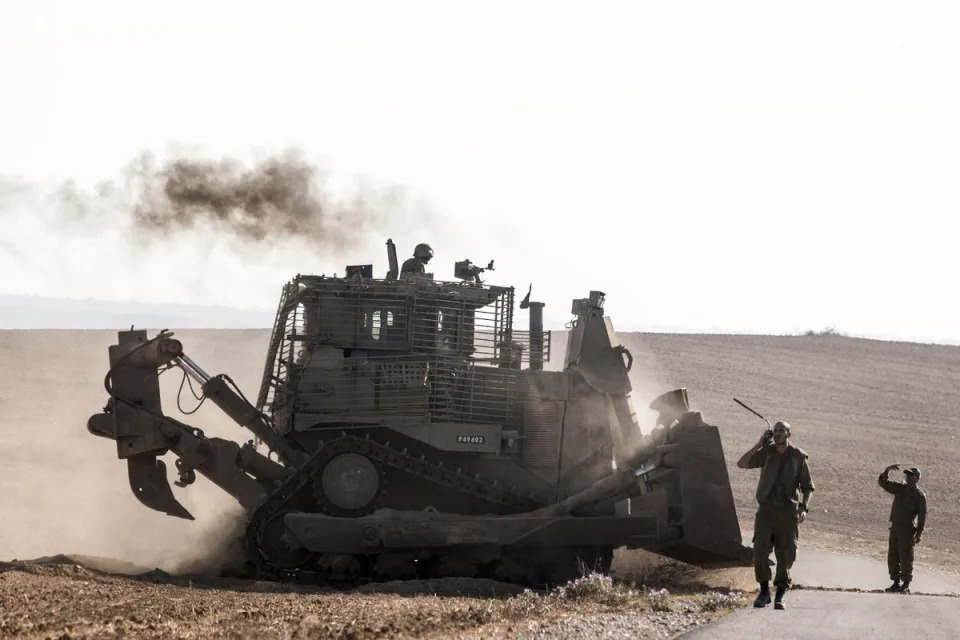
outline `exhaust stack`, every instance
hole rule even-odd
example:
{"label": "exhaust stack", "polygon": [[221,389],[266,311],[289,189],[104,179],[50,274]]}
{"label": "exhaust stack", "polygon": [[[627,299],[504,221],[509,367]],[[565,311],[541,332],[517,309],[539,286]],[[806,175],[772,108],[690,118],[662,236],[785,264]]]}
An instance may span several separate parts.
{"label": "exhaust stack", "polygon": [[535,370],[542,370],[544,365],[543,358],[543,349],[544,345],[543,338],[544,333],[543,326],[543,309],[546,303],[540,302],[530,302],[530,296],[532,289],[532,285],[519,305],[521,309],[529,309],[529,368]]}
{"label": "exhaust stack", "polygon": [[539,370],[543,370],[543,309],[546,303],[540,302],[531,302],[529,315],[530,347],[529,363],[531,369]]}

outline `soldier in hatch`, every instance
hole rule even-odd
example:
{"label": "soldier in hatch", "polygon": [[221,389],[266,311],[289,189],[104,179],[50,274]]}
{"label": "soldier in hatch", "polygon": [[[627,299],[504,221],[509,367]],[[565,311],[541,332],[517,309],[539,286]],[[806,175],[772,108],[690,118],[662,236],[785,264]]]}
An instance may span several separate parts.
{"label": "soldier in hatch", "polygon": [[770,603],[769,581],[771,576],[769,556],[772,549],[776,554],[776,575],[773,582],[776,587],[775,609],[784,609],[783,597],[790,583],[790,570],[796,558],[800,525],[805,519],[811,495],[815,488],[807,464],[808,454],[790,443],[791,426],[781,421],[763,434],[759,441],[744,454],[736,464],[741,469],[762,468],[755,497],[759,504],[754,527],[754,550],[755,576],[761,590],[754,603],[754,607],[763,607]]}
{"label": "soldier in hatch", "polygon": [[904,470],[906,483],[888,480],[889,471],[899,470],[901,465],[895,464],[886,468],[878,478],[878,485],[894,497],[889,519],[891,523],[890,528],[888,552],[888,567],[893,584],[885,590],[889,592],[908,593],[913,571],[914,547],[920,542],[925,525],[927,507],[925,495],[918,485],[922,473],[916,466]]}
{"label": "soldier in hatch", "polygon": [[429,244],[421,243],[415,247],[413,256],[404,261],[401,268],[400,276],[401,278],[408,274],[421,275],[425,274],[425,267],[429,262],[433,256],[433,251]]}

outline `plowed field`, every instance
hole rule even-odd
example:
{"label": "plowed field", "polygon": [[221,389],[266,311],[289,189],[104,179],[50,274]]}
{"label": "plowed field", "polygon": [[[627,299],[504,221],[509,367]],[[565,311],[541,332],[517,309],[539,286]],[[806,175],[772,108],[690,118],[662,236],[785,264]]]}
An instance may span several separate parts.
{"label": "plowed field", "polygon": [[[643,593],[598,592],[588,596],[525,596],[504,585],[480,582],[406,583],[344,594],[231,580],[171,576],[212,569],[238,515],[232,500],[202,480],[177,496],[198,519],[188,523],[142,508],[128,490],[125,466],[117,460],[112,442],[88,435],[84,422],[106,402],[103,382],[113,331],[0,331],[0,535],[0,561],[75,553],[98,557],[96,562],[55,557],[40,563],[6,563],[0,570],[0,637],[365,637],[386,636],[453,637],[548,637],[550,621],[575,619],[585,630],[599,617],[628,612],[638,634],[660,638],[701,623],[722,608],[702,599],[711,587],[753,588],[749,573],[733,571],[663,584],[683,595],[661,607],[647,591],[662,575],[649,572],[649,557],[619,553],[614,565],[620,576],[645,578]],[[733,463],[758,437],[766,425],[731,401],[736,396],[773,420],[784,419],[793,425],[795,443],[807,451],[816,487],[810,518],[802,527],[801,544],[883,558],[890,499],[875,483],[882,468],[896,462],[921,467],[930,510],[926,535],[917,550],[918,564],[927,570],[960,571],[960,502],[954,498],[951,475],[960,464],[960,348],[827,337],[786,337],[624,334],[620,337],[636,358],[634,402],[642,425],[652,417],[644,406],[656,394],[680,386],[687,387],[693,406],[722,431],[728,466],[742,527],[750,534],[757,472],[738,470]],[[269,332],[265,330],[177,331],[188,353],[209,372],[226,372],[251,396],[258,387]],[[245,441],[250,436],[206,404],[187,421],[213,435]],[[163,380],[173,416],[179,376]],[[132,579],[95,570],[134,572],[134,566],[157,571]],[[555,335],[553,368],[564,351],[562,335]],[[181,406],[190,411],[196,403],[187,393]]]}

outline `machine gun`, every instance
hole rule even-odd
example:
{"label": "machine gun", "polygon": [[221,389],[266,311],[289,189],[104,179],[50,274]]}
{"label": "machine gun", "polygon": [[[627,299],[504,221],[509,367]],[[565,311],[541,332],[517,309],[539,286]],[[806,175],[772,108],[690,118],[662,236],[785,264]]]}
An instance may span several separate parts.
{"label": "machine gun", "polygon": [[482,272],[489,270],[494,270],[494,260],[491,260],[485,268],[474,265],[469,259],[466,259],[455,263],[454,276],[459,279],[466,280],[474,280],[475,284],[480,285],[482,282],[479,277]]}

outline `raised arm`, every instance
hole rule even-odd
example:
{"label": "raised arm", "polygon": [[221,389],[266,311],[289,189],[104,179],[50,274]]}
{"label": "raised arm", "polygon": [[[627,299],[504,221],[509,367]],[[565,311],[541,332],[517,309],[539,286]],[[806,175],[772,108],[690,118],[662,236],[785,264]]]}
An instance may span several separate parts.
{"label": "raised arm", "polygon": [[902,466],[899,464],[894,464],[887,467],[880,475],[878,479],[878,485],[890,494],[895,494],[900,483],[893,482],[888,479],[889,472],[892,470],[898,470]]}
{"label": "raised arm", "polygon": [[772,435],[772,431],[767,430],[753,446],[745,452],[737,462],[737,466],[742,469],[754,468],[762,466],[763,462],[763,458],[759,455],[763,450]]}

